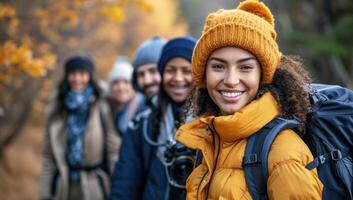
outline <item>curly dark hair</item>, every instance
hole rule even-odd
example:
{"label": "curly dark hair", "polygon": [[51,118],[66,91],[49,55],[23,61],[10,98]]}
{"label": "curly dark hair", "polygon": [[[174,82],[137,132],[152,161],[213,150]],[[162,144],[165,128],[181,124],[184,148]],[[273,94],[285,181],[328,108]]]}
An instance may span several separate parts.
{"label": "curly dark hair", "polygon": [[[295,117],[301,121],[301,125],[298,129],[301,133],[304,129],[304,126],[306,122],[306,114],[310,111],[311,107],[309,96],[311,90],[309,86],[311,79],[307,71],[303,67],[302,60],[297,56],[283,56],[275,73],[271,84],[261,84],[255,98],[256,99],[261,97],[264,93],[269,91],[279,103],[280,107],[280,116],[291,119]],[[217,105],[213,101],[209,95],[206,88],[197,88],[195,87],[189,96],[186,105],[186,114],[190,114],[194,116],[211,115],[219,115],[220,111]]]}

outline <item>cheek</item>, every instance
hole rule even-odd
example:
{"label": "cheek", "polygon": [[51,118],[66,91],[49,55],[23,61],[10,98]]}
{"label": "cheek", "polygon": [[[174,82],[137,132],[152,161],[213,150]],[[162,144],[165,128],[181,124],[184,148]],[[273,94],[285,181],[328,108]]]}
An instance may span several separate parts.
{"label": "cheek", "polygon": [[215,98],[216,95],[215,92],[216,85],[214,80],[213,79],[214,77],[208,75],[207,77],[209,77],[205,79],[206,87],[209,97],[213,100],[211,101],[215,102],[217,105],[217,102]]}
{"label": "cheek", "polygon": [[161,75],[160,77],[159,73],[154,73],[156,74],[152,74],[154,75],[152,76],[155,82],[160,83],[161,81]]}
{"label": "cheek", "polygon": [[69,83],[73,83],[75,80],[75,76],[74,76],[70,74],[69,74],[67,78],[67,79]]}
{"label": "cheek", "polygon": [[140,87],[144,85],[143,80],[143,78],[142,77],[138,77],[137,79],[137,83]]}
{"label": "cheek", "polygon": [[130,84],[126,84],[126,86],[127,90],[133,92],[134,90],[132,85]]}
{"label": "cheek", "polygon": [[172,81],[173,77],[173,76],[167,73],[163,74],[163,85],[165,85]]}
{"label": "cheek", "polygon": [[215,89],[218,84],[222,79],[222,75],[221,73],[207,72],[206,75],[205,80],[206,86],[208,91],[210,92],[214,89]]}
{"label": "cheek", "polygon": [[248,78],[249,82],[248,80],[249,85],[254,92],[257,92],[259,88],[260,84],[260,74],[256,74],[253,76]]}
{"label": "cheek", "polygon": [[83,80],[84,84],[88,84],[90,80],[90,77],[89,76],[85,76],[84,81]]}
{"label": "cheek", "polygon": [[192,74],[188,75],[187,75],[186,79],[188,83],[193,83],[193,78]]}

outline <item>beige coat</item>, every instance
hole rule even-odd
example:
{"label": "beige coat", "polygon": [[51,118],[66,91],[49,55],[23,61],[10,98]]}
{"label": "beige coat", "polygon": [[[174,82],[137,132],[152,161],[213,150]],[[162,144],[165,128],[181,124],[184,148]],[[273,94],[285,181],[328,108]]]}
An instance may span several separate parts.
{"label": "beige coat", "polygon": [[[41,180],[41,199],[45,199],[50,198],[60,200],[65,200],[69,198],[69,192],[68,167],[66,163],[67,134],[66,136],[67,128],[66,117],[54,117],[47,121],[45,143],[43,155],[43,165]],[[104,144],[106,147],[106,157],[108,161],[111,175],[115,164],[118,158],[118,153],[121,141],[116,132],[108,106],[103,100],[93,102],[92,104],[89,118],[84,136],[84,147],[83,158],[84,166],[94,166],[103,162]],[[108,194],[110,187],[109,183],[110,179],[109,175],[99,168],[92,171],[82,171],[80,184],[82,191],[82,199],[87,200],[95,200],[104,199],[104,191]],[[102,121],[103,122],[106,130],[106,139],[104,136]],[[49,110],[50,114],[50,110],[55,107],[50,105]],[[101,114],[102,112],[103,120],[100,119]]]}

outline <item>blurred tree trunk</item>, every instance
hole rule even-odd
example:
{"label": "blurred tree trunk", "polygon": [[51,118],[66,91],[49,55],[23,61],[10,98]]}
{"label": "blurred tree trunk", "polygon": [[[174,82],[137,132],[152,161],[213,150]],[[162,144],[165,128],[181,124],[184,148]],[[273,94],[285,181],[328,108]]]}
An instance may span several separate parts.
{"label": "blurred tree trunk", "polygon": [[[344,14],[344,13],[336,11],[340,9],[337,5],[335,8],[330,0],[326,0],[322,1],[318,0],[313,1],[301,0],[292,1],[272,0],[269,4],[274,13],[276,19],[277,29],[280,35],[289,35],[295,32],[300,32],[308,35],[314,38],[319,37],[336,38],[334,27]],[[312,44],[300,44],[283,39],[280,45],[285,47],[287,52],[298,54],[305,58],[306,64],[309,69],[317,79],[316,81],[334,84],[339,84],[353,89],[353,79],[352,81],[353,67],[351,61],[339,55],[332,53],[331,54],[313,53],[311,49],[318,49],[322,47],[318,46],[309,46]],[[350,8],[345,11],[347,15],[351,15],[353,9],[349,0],[338,0],[340,6]],[[316,44],[324,46],[325,40],[322,40],[321,44]]]}
{"label": "blurred tree trunk", "polygon": [[[53,69],[47,71],[45,77],[35,79],[22,72],[11,76],[11,81],[3,85],[0,78],[0,153],[17,138],[27,121],[34,122],[36,120],[43,125],[43,112],[45,105],[44,101],[48,101],[52,87],[44,84],[55,85],[62,77],[63,63],[69,56],[78,51],[82,51],[91,55],[95,63],[98,77],[105,78],[118,55],[132,55],[138,45],[147,38],[157,35],[168,38],[179,35],[186,34],[187,28],[186,24],[180,20],[176,24],[177,8],[177,3],[172,0],[133,0],[129,1],[123,0],[109,1],[93,0],[88,2],[65,0],[60,1],[30,0],[20,0],[14,1],[6,0],[1,2],[0,6],[5,5],[15,9],[18,26],[16,26],[16,37],[4,31],[0,31],[0,45],[9,40],[20,45],[23,39],[28,39],[33,55],[42,51],[53,52],[59,61]],[[9,26],[9,19],[0,20],[0,28]],[[40,102],[40,111],[36,108]],[[43,96],[43,90],[48,91]],[[0,76],[2,72],[0,67]]]}

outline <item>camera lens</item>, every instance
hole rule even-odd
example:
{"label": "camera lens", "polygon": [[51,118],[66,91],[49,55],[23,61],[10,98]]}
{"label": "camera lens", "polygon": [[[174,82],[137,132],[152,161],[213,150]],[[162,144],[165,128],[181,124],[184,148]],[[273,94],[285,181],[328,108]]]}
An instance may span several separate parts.
{"label": "camera lens", "polygon": [[186,181],[190,173],[192,172],[193,168],[194,161],[193,157],[186,155],[182,156],[180,156],[176,158],[173,164],[170,168],[170,175],[177,184],[181,185],[185,185],[186,183]]}

